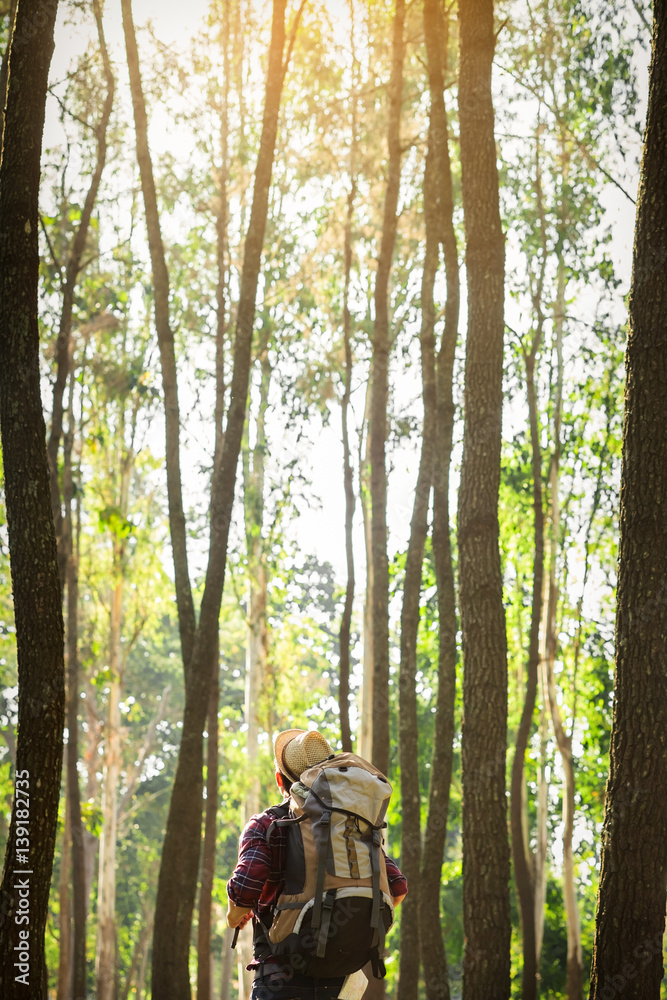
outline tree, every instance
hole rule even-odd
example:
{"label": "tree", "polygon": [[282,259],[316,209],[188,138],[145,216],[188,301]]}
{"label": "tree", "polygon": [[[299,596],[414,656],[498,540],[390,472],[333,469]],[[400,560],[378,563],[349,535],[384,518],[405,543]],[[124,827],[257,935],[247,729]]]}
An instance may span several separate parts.
{"label": "tree", "polygon": [[667,227],[667,206],[663,178],[667,146],[665,111],[667,104],[667,2],[655,0],[646,132],[637,210],[626,356],[626,383],[621,496],[616,643],[616,688],[604,825],[600,883],[590,997],[595,1000],[622,992],[627,999],[658,1000],[663,976],[662,944],[665,927],[667,844],[667,802],[663,791],[667,784],[667,654],[664,611],[667,570],[667,527],[661,512],[666,483],[667,357],[664,341],[664,250]]}
{"label": "tree", "polygon": [[372,605],[374,666],[373,671],[373,710],[372,761],[385,774],[389,769],[389,640],[388,607],[389,576],[387,549],[386,497],[387,488],[385,454],[387,431],[388,375],[390,351],[389,308],[389,281],[396,236],[401,169],[400,128],[403,80],[405,1],[396,0],[393,28],[391,74],[389,84],[388,157],[382,233],[375,286],[375,321],[373,331],[373,356],[371,370],[371,391],[369,436],[370,486],[372,513]]}
{"label": "tree", "polygon": [[449,15],[441,11],[435,0],[424,0],[423,17],[431,105],[429,142],[433,144],[434,223],[443,253],[446,282],[444,327],[437,356],[436,379],[436,451],[433,473],[433,556],[437,585],[438,617],[438,684],[429,790],[428,811],[423,839],[420,892],[420,939],[423,973],[428,1000],[449,999],[447,959],[443,938],[440,899],[442,867],[447,832],[455,723],[457,632],[456,601],[450,530],[449,477],[454,425],[453,370],[458,330],[460,292],[458,250],[453,218],[454,207],[452,169],[449,151],[449,124],[444,98],[449,36]]}
{"label": "tree", "polygon": [[178,765],[171,799],[159,876],[153,949],[152,983],[153,995],[163,1000],[189,998],[189,941],[199,862],[202,802],[203,732],[208,711],[212,666],[216,654],[219,616],[238,460],[246,412],[254,318],[282,87],[302,9],[296,13],[287,47],[285,24],[286,0],[274,0],[262,137],[255,175],[252,209],[246,238],[235,334],[233,373],[224,442],[211,489],[210,542],[205,584],[196,629],[187,563],[178,450],[178,404],[173,337],[169,324],[169,283],[161,236],[147,134],[147,122],[130,0],[123,0],[123,15],[135,117],[138,157],[143,188],[156,295],[156,324],[161,353],[167,422],[171,427],[167,441],[167,462],[170,499],[170,528],[174,557],[185,676],[186,700]]}
{"label": "tree", "polygon": [[462,742],[464,925],[466,940],[463,986],[465,1000],[488,1000],[510,997],[510,959],[509,858],[505,789],[505,762],[507,731],[507,680],[506,639],[498,533],[504,318],[504,241],[500,220],[491,76],[495,39],[492,0],[459,0],[460,44],[459,98],[463,205],[465,218],[468,315],[465,373],[465,427],[458,510],[459,577],[464,669],[464,720]]}
{"label": "tree", "polygon": [[63,621],[55,535],[50,501],[44,418],[39,386],[38,275],[38,199],[42,134],[57,1],[21,0],[10,42],[8,91],[0,168],[0,321],[0,420],[18,657],[19,713],[16,752],[16,790],[2,878],[0,932],[0,986],[3,997],[42,998],[46,991],[44,936],[54,851],[60,786],[65,703]]}

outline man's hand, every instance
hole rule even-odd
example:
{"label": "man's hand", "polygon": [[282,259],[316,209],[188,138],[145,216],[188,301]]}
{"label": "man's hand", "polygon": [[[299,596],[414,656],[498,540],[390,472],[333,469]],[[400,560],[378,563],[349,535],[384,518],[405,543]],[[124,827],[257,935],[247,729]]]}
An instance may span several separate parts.
{"label": "man's hand", "polygon": [[408,893],[405,893],[400,895],[392,897],[393,904],[395,909],[401,902],[402,902],[407,894]]}
{"label": "man's hand", "polygon": [[238,906],[233,903],[229,899],[228,904],[227,923],[230,928],[243,928],[252,919],[252,909]]}

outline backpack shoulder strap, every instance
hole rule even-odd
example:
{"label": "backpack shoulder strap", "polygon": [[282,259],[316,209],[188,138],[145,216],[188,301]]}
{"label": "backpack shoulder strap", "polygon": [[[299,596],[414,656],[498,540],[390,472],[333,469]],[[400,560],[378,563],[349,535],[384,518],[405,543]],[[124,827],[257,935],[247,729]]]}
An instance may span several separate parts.
{"label": "backpack shoulder strap", "polygon": [[304,821],[307,818],[305,812],[295,817],[292,812],[291,800],[286,800],[285,802],[271,810],[271,814],[275,817],[272,821],[267,830],[265,836],[265,841],[269,846],[271,836],[275,827],[283,827],[296,825]]}

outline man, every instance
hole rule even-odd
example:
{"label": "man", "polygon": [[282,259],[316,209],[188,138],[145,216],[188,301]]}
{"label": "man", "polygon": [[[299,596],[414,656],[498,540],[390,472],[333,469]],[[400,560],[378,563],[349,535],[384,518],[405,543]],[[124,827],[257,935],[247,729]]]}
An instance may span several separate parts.
{"label": "man", "polygon": [[[336,1000],[344,982],[344,976],[328,979],[307,977],[292,969],[290,965],[272,954],[266,937],[260,928],[270,926],[273,908],[283,888],[286,863],[286,831],[284,826],[275,826],[267,845],[266,834],[276,816],[274,807],[251,818],[241,836],[237,866],[227,885],[228,899],[227,924],[233,928],[245,926],[254,915],[255,921],[254,959],[248,968],[256,971],[250,1000]],[[334,752],[321,733],[315,730],[306,731],[293,729],[279,733],[274,742],[275,779],[284,801],[288,798],[292,783],[298,781],[304,771],[330,757]],[[399,904],[407,893],[407,882],[392,859],[385,857],[388,883],[395,906]]]}

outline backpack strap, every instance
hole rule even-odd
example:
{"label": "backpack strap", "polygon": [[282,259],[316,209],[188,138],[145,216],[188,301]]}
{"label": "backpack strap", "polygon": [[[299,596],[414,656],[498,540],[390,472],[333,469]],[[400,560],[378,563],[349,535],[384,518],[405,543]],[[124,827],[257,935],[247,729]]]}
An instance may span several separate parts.
{"label": "backpack strap", "polygon": [[321,924],[322,910],[322,900],[326,867],[327,850],[329,845],[330,835],[331,812],[326,810],[322,813],[321,820],[321,832],[318,855],[318,866],[311,927],[315,930],[319,928]]}
{"label": "backpack strap", "polygon": [[379,829],[373,829],[372,835],[371,858],[371,866],[373,899],[370,926],[378,931],[381,922],[384,927],[384,922],[381,918],[381,910],[383,905],[383,901],[380,889],[380,858],[381,836]]}
{"label": "backpack strap", "polygon": [[301,823],[306,817],[305,813],[298,817],[289,817],[274,819],[269,826],[265,835],[266,845],[270,844],[270,840],[274,827],[278,826],[279,827],[297,824]]}
{"label": "backpack strap", "polygon": [[322,905],[322,919],[318,938],[316,956],[319,958],[324,958],[325,954],[334,903],[336,895],[336,888],[332,888],[325,893]]}

